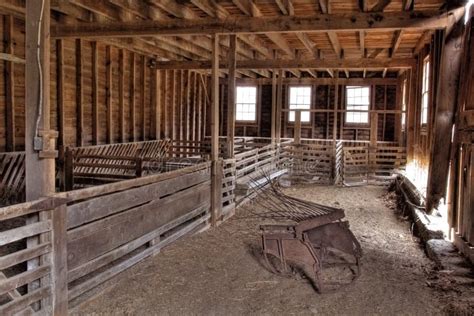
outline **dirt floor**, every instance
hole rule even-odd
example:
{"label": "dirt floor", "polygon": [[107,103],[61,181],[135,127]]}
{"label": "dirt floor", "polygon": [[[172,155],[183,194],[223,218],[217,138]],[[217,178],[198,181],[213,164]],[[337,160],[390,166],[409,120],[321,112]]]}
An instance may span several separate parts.
{"label": "dirt floor", "polygon": [[268,272],[261,263],[258,227],[262,220],[251,216],[258,206],[250,204],[238,209],[234,217],[220,226],[195,236],[184,238],[163,250],[159,255],[144,261],[114,279],[100,294],[76,307],[72,313],[78,315],[93,314],[180,315],[240,315],[245,314],[272,315],[277,314],[320,315],[433,315],[449,313],[448,305],[439,289],[431,283],[434,265],[425,255],[418,241],[410,232],[410,224],[397,216],[387,201],[386,189],[379,187],[366,187],[348,188],[317,186],[299,186],[285,189],[286,193],[311,201],[344,208],[354,233],[361,243],[364,253],[362,260],[362,275],[355,283],[332,294],[316,294],[308,280],[297,275],[293,277],[281,277]]}

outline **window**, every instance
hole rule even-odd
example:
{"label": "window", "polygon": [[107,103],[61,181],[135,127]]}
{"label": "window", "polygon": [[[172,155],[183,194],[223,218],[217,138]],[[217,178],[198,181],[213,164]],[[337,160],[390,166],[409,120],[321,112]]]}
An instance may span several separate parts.
{"label": "window", "polygon": [[236,100],[236,121],[256,121],[256,102],[257,88],[254,86],[250,87],[237,87]]}
{"label": "window", "polygon": [[428,106],[429,102],[430,72],[430,60],[429,55],[424,59],[423,66],[423,72],[422,93],[422,97],[421,118],[421,124],[427,124],[428,122]]}
{"label": "window", "polygon": [[[289,100],[289,109],[311,109],[311,87],[290,87],[289,96],[290,96]],[[302,111],[301,114],[301,122],[310,122],[310,111]],[[289,115],[289,121],[294,123],[295,119],[295,112],[290,110]]]}
{"label": "window", "polygon": [[[359,124],[368,124],[369,122],[370,93],[370,87],[366,86],[347,86],[346,89],[346,107],[347,113],[346,111],[345,119],[346,123]],[[351,110],[355,110],[358,112],[351,112]],[[365,112],[359,112],[363,110]]]}
{"label": "window", "polygon": [[406,78],[403,82],[402,89],[402,114],[401,119],[402,129],[405,129],[406,121],[406,115],[407,95],[406,91],[407,87],[407,80]]}

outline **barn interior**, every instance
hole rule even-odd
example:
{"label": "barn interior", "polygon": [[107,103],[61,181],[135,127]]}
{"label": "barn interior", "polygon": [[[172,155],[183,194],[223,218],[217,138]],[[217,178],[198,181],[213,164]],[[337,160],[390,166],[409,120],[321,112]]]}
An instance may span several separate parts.
{"label": "barn interior", "polygon": [[[262,314],[285,313],[310,314],[416,314],[427,312],[473,313],[474,212],[474,62],[473,1],[411,0],[100,0],[1,0],[0,9],[0,314],[7,314],[185,314]],[[259,229],[266,204],[274,183],[278,183],[278,193],[344,210],[362,247],[361,277],[350,286],[331,294],[318,296],[305,277],[295,274],[286,278],[272,274],[262,266]]]}

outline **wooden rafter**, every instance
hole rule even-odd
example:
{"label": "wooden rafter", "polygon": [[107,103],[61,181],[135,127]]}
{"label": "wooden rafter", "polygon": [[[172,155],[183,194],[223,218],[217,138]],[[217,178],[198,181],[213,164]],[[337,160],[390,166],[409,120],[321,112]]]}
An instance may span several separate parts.
{"label": "wooden rafter", "polygon": [[[251,0],[233,0],[233,2],[240,10],[246,14],[255,18],[261,18],[263,15],[257,5]],[[281,34],[276,34],[270,33],[266,35],[274,44],[286,54],[292,58],[295,58],[294,52],[286,40]]]}
{"label": "wooden rafter", "polygon": [[392,46],[389,53],[390,57],[393,57],[398,49],[399,46],[401,41],[401,38],[403,34],[403,30],[399,30],[395,32],[394,35],[392,42]]}

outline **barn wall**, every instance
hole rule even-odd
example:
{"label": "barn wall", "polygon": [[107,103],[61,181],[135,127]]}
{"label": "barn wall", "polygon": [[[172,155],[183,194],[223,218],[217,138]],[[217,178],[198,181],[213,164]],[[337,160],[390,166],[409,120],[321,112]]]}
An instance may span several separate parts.
{"label": "barn wall", "polygon": [[[71,40],[51,41],[51,128],[59,131],[59,147],[112,143],[145,140],[167,137],[178,139],[199,139],[203,134],[203,123],[206,117],[200,114],[206,103],[205,80],[200,73],[191,71],[159,70],[153,69],[153,56],[146,56],[100,42]],[[25,64],[13,63],[13,80],[14,88],[13,103],[7,100],[6,92],[9,75],[6,70],[10,62],[0,61],[0,151],[24,151],[25,127]],[[25,30],[24,21],[18,18],[13,18],[11,43],[15,57],[25,59]],[[5,52],[9,43],[7,33],[9,16],[0,16],[0,51]],[[13,128],[7,130],[7,108],[13,108]],[[7,146],[7,136],[14,134],[15,146]],[[96,69],[97,81],[94,81],[94,69]],[[61,65],[63,76],[59,76]],[[63,89],[57,89],[62,82]],[[95,53],[97,57],[94,63]]]}
{"label": "barn wall", "polygon": [[[257,89],[257,122],[251,123],[235,122],[235,136],[250,136],[271,137],[271,127],[272,85],[256,83]],[[398,84],[372,84],[371,89],[371,110],[400,110],[400,102],[397,98]],[[311,124],[302,124],[301,134],[303,138],[332,139],[334,119],[334,113],[312,113]],[[310,84],[312,88],[312,109],[334,109],[335,95],[335,85]],[[378,117],[377,141],[398,141],[397,134],[397,125],[400,119],[396,114],[388,113],[384,114],[380,113]],[[337,125],[337,139],[370,141],[370,124],[357,126],[341,123],[341,115],[339,115]],[[220,135],[226,135],[227,117],[227,86],[223,83],[220,88],[220,110],[221,116]],[[282,114],[282,137],[293,137],[294,124],[287,121],[287,113]],[[345,94],[345,85],[339,85],[338,109],[345,109],[346,101]],[[290,84],[283,84],[282,109],[288,109],[288,96]]]}

